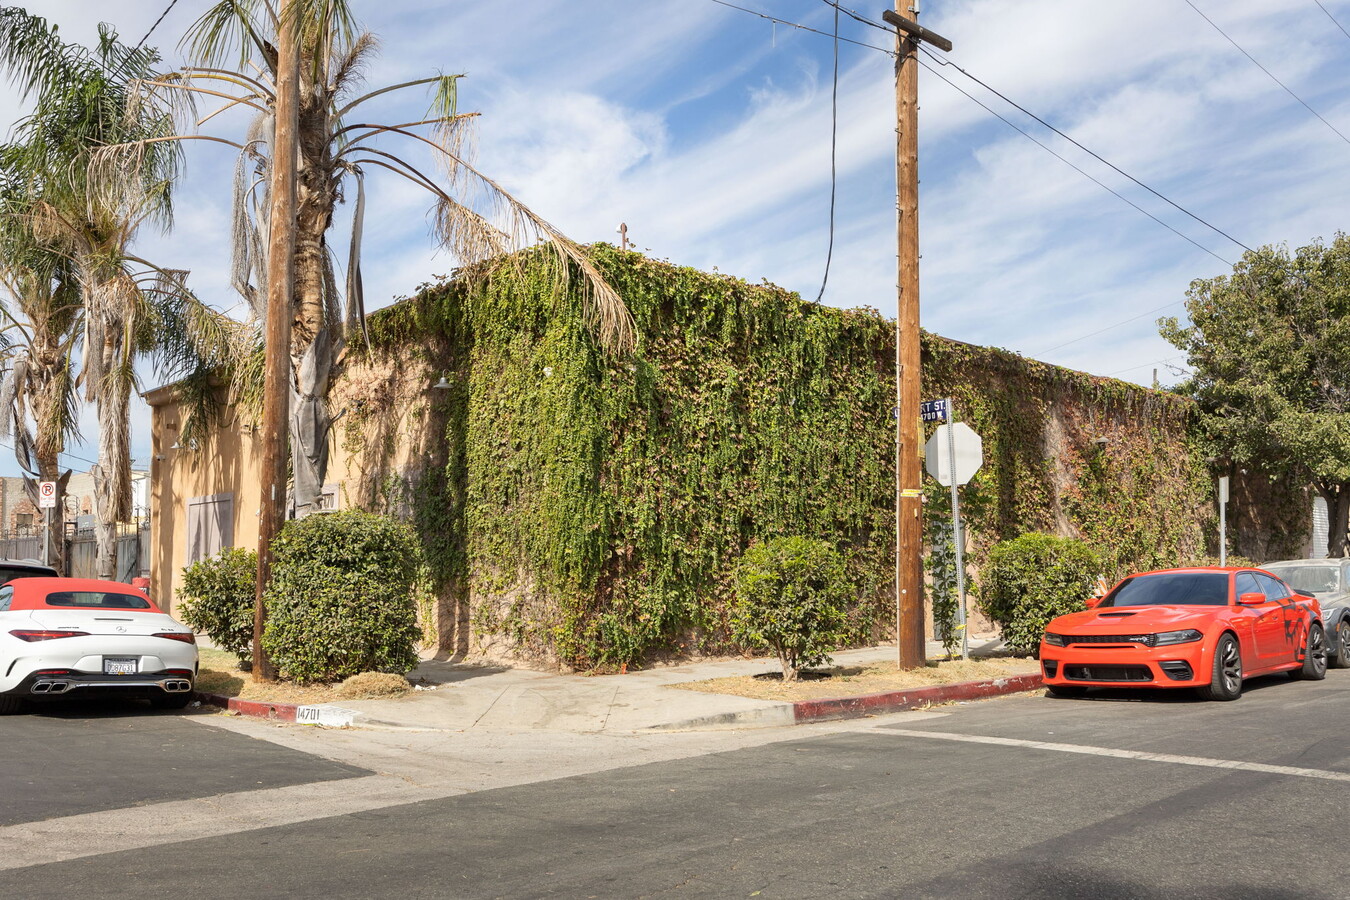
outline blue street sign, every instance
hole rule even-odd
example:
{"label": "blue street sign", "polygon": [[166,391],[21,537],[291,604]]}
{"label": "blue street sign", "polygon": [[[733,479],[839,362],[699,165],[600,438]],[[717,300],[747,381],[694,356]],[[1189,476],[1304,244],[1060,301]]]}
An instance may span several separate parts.
{"label": "blue street sign", "polygon": [[923,422],[944,421],[949,417],[948,402],[946,399],[940,399],[921,402],[921,417]]}

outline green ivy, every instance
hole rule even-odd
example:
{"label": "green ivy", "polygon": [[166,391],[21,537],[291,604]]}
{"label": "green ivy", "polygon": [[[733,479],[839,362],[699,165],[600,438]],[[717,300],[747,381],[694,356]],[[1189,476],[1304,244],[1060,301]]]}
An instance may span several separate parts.
{"label": "green ivy", "polygon": [[[368,465],[380,503],[413,521],[441,601],[462,604],[476,636],[503,638],[520,654],[555,659],[581,669],[615,669],[660,655],[743,651],[729,628],[734,564],[752,542],[790,534],[828,541],[839,549],[851,587],[847,643],[888,638],[894,621],[894,324],[870,309],[843,310],[810,304],[781,288],[683,268],[598,244],[589,253],[634,314],[638,344],[630,356],[601,352],[585,325],[580,288],[557,294],[555,266],[533,251],[473,282],[436,283],[370,318],[369,360],[424,364],[451,386],[427,395],[419,427],[431,436],[419,463],[396,477],[380,465]],[[971,538],[968,565],[978,572],[993,543],[1035,529],[1080,534],[1107,555],[1108,576],[1164,558],[1203,555],[1213,549],[1215,526],[1204,450],[1192,436],[1193,404],[1182,398],[924,334],[924,396],[954,396],[959,416],[983,436],[987,462],[961,496]],[[400,413],[373,401],[345,419],[348,451],[387,460],[394,451],[371,427]],[[944,573],[941,550],[930,569],[944,598]],[[946,493],[926,506],[931,523],[940,521]]]}

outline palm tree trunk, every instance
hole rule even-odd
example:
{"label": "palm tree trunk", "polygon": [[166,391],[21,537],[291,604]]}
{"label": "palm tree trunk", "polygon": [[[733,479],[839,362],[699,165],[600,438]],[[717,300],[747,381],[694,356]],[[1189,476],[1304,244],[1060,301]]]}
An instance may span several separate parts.
{"label": "palm tree trunk", "polygon": [[96,510],[96,551],[97,577],[112,581],[116,576],[117,524],[129,518],[130,497],[129,406],[131,380],[122,376],[119,361],[120,328],[108,327],[106,334],[104,376],[96,398],[99,429],[98,463],[93,469]]}

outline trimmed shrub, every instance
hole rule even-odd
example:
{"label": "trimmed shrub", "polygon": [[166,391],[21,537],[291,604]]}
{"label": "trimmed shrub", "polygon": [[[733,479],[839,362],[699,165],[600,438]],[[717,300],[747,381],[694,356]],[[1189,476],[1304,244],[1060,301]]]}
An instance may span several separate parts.
{"label": "trimmed shrub", "polygon": [[218,648],[237,654],[242,668],[247,668],[250,661],[254,626],[254,611],[256,594],[257,554],[253,551],[231,547],[224,549],[216,556],[186,566],[183,571],[184,583],[178,594],[180,602],[176,611],[179,619],[196,631],[205,633]]}
{"label": "trimmed shrub", "polygon": [[843,561],[830,543],[800,537],[781,537],[752,545],[743,555],[735,572],[735,596],[732,609],[732,629],[734,640],[751,647],[772,649],[781,661],[784,682],[795,682],[800,668],[829,661],[829,654],[847,639],[847,583]]}
{"label": "trimmed shrub", "polygon": [[1048,622],[1057,616],[1085,609],[1087,599],[1093,595],[1101,564],[1099,557],[1084,541],[1032,532],[1001,543],[992,548],[981,574],[979,593],[982,608],[991,619],[1001,626],[1005,643],[1014,653],[1029,654],[1037,652],[1042,634]]}
{"label": "trimmed shrub", "polygon": [[263,644],[280,677],[298,682],[333,682],[367,671],[404,674],[418,664],[416,648],[419,635],[413,590],[422,559],[416,538],[410,526],[385,516],[354,510],[314,515],[287,523],[273,543],[274,559],[272,580],[266,595],[268,615]]}

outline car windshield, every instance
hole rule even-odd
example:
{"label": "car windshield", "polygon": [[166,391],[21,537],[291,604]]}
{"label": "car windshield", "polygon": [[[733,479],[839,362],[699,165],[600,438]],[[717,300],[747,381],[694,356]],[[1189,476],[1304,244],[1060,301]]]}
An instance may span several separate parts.
{"label": "car windshield", "polygon": [[1280,578],[1296,590],[1302,590],[1317,594],[1335,593],[1341,590],[1338,565],[1290,565],[1288,566],[1266,566],[1262,568]]}
{"label": "car windshield", "polygon": [[94,608],[111,609],[150,609],[150,604],[144,598],[129,594],[97,591],[62,591],[49,593],[46,598],[46,605],[56,607]]}
{"label": "car windshield", "polygon": [[1124,581],[1103,600],[1101,607],[1184,605],[1228,605],[1228,574],[1216,572],[1168,572],[1135,576]]}

